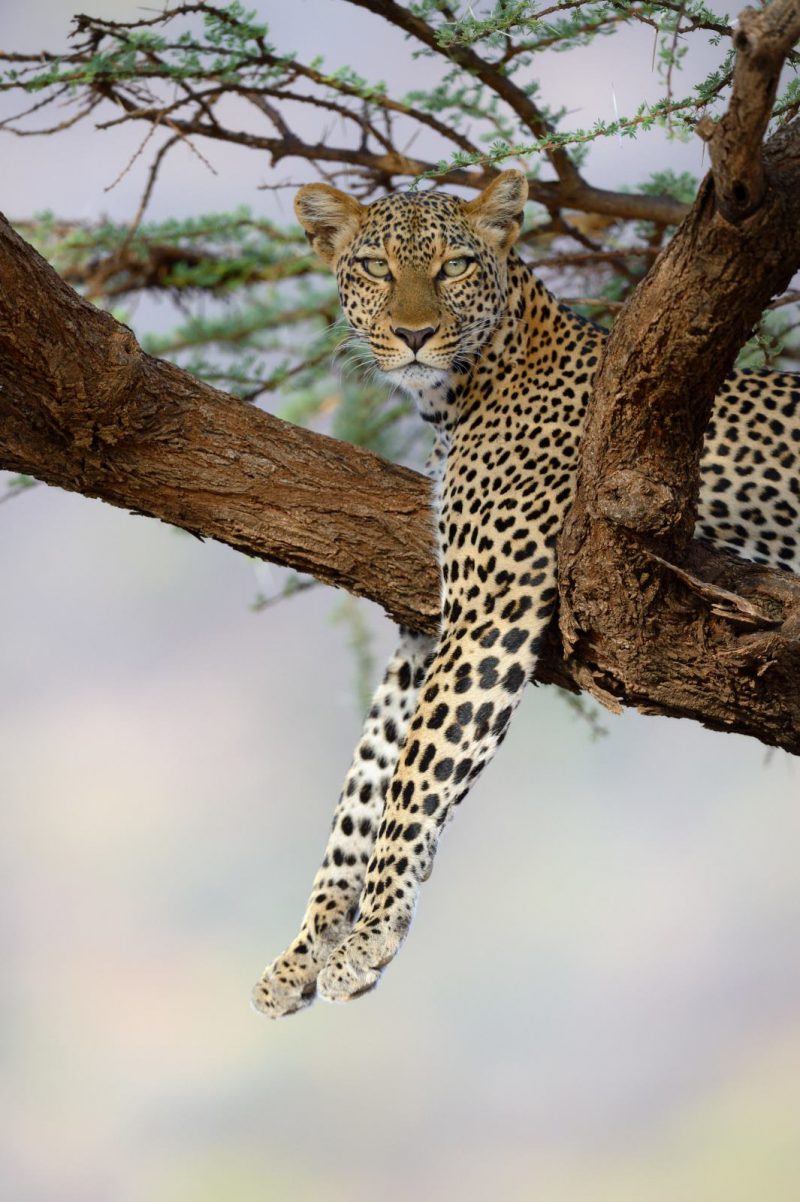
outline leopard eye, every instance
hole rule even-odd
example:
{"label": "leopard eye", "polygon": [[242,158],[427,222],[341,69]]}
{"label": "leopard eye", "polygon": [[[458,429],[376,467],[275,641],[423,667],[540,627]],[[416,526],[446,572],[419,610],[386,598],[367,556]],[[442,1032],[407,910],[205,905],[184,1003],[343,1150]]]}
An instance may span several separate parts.
{"label": "leopard eye", "polygon": [[361,264],[365,272],[370,276],[377,279],[386,279],[390,278],[390,271],[388,262],[384,259],[372,258],[365,258],[361,260]]}
{"label": "leopard eye", "polygon": [[471,264],[472,260],[465,256],[461,256],[447,261],[443,264],[440,274],[446,278],[455,278],[463,275]]}

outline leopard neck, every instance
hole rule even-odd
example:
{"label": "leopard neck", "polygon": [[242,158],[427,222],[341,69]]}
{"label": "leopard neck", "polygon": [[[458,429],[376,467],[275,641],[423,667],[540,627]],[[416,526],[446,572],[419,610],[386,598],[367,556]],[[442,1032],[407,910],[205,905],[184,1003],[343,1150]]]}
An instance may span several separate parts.
{"label": "leopard neck", "polygon": [[564,357],[573,355],[588,344],[594,344],[605,338],[605,331],[558,301],[537,276],[532,267],[514,255],[509,266],[509,293],[503,319],[491,339],[491,348],[485,356],[490,362],[501,362],[507,369],[512,363],[518,368],[524,367],[528,377],[548,376]]}

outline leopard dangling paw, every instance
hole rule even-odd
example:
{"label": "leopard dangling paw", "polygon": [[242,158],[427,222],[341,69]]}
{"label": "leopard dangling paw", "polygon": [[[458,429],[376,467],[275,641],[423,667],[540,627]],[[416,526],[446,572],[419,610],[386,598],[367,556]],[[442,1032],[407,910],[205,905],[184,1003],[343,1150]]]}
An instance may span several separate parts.
{"label": "leopard dangling paw", "polygon": [[294,945],[265,968],[261,977],[253,988],[251,999],[253,1008],[271,1018],[280,1018],[302,1010],[311,1004],[316,996],[319,967],[308,952],[306,943],[298,943],[299,953]]}
{"label": "leopard dangling paw", "polygon": [[276,958],[265,970],[253,989],[251,997],[252,1004],[256,1010],[272,1018],[284,1017],[304,1009],[313,1003],[317,994],[317,979],[333,951],[345,937],[350,929],[354,913],[352,912],[335,923],[326,922],[323,931],[312,936],[305,927],[285,952]]}
{"label": "leopard dangling paw", "polygon": [[407,933],[410,917],[402,919],[381,914],[380,918],[362,919],[343,943],[332,952],[318,979],[318,995],[324,1000],[332,1002],[346,1002],[367,993],[377,985],[383,970],[396,955]]}

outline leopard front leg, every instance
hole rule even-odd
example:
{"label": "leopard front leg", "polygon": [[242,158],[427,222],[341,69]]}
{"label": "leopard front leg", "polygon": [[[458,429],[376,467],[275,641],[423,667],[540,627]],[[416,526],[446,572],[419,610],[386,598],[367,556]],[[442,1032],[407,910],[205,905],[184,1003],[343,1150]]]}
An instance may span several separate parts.
{"label": "leopard front leg", "polygon": [[440,830],[499,745],[534,664],[540,639],[552,607],[553,587],[530,615],[531,598],[523,595],[506,602],[502,616],[451,626],[443,637],[425,683],[392,783],[378,838],[368,868],[358,924],[330,957],[318,980],[320,996],[331,1001],[346,1001],[375,987],[383,967],[394,957],[406,934],[413,915],[420,884],[430,875]]}
{"label": "leopard front leg", "polygon": [[332,949],[346,936],[355,919],[366,867],[377,833],[386,793],[435,641],[430,638],[403,629],[401,641],[374,696],[368,716],[334,814],[332,829],[321,867],[316,874],[300,932],[288,949],[269,964],[254,988],[252,998],[255,1008],[275,1019],[296,1012],[314,1001],[317,977]]}

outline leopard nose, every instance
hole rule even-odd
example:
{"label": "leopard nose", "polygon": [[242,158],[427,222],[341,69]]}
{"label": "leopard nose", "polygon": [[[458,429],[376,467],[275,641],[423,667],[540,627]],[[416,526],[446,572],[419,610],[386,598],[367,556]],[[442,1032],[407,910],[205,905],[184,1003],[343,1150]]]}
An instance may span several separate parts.
{"label": "leopard nose", "polygon": [[407,344],[412,351],[418,352],[427,341],[437,332],[437,328],[431,327],[427,327],[413,330],[401,327],[393,328],[393,333]]}

